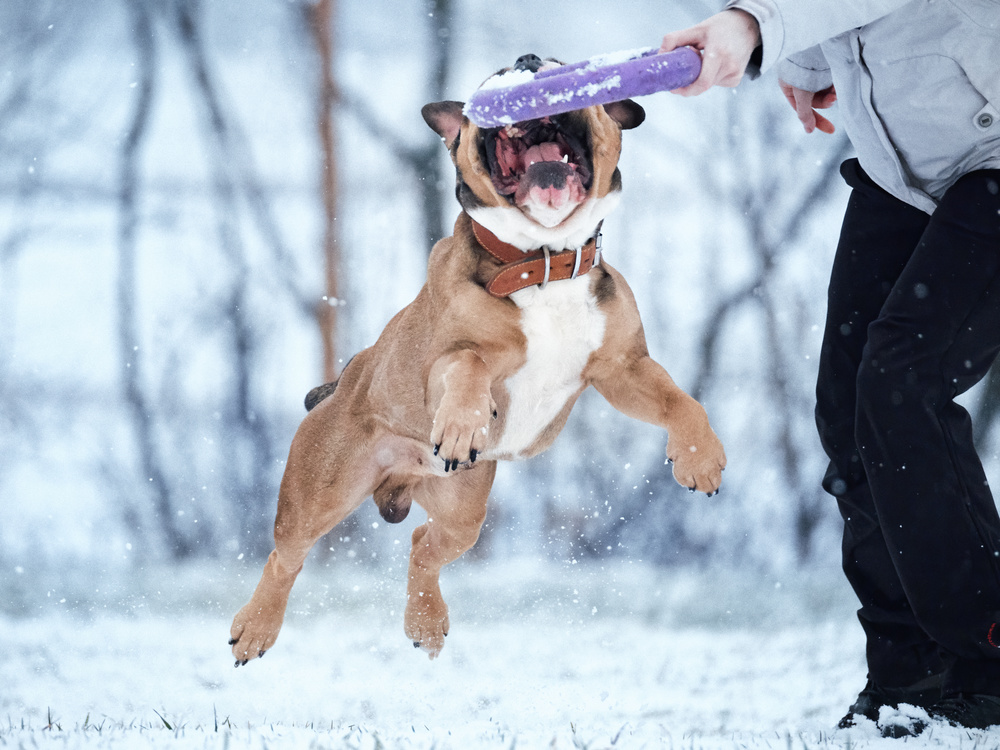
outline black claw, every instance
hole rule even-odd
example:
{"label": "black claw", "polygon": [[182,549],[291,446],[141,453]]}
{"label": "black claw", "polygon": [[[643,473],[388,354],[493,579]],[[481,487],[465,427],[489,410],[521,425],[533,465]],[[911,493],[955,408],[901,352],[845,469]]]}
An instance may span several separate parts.
{"label": "black claw", "polygon": [[233,645],[237,643],[239,639],[235,638],[231,638],[228,642],[229,645]]}
{"label": "black claw", "polygon": [[498,418],[498,414],[497,410],[493,410],[492,415],[492,416],[494,419]]}
{"label": "black claw", "polygon": [[688,487],[688,489],[689,493],[693,493],[696,491],[696,487],[692,486],[690,487]]}
{"label": "black claw", "polygon": [[442,444],[435,444],[433,453],[436,457],[438,455],[441,445]]}
{"label": "black claw", "polygon": [[470,462],[473,463],[476,461],[478,453],[477,450],[473,449],[470,452]]}
{"label": "black claw", "polygon": [[444,469],[445,473],[449,473],[451,466],[451,460],[449,459],[445,459],[445,465]]}
{"label": "black claw", "polygon": [[413,644],[414,648],[418,648],[420,647],[420,643],[418,641],[414,641]]}
{"label": "black claw", "polygon": [[236,668],[240,667],[241,664],[240,660],[237,659],[235,662],[234,667]]}
{"label": "black claw", "polygon": [[719,494],[721,488],[718,488],[712,492],[707,494],[709,497],[713,497]]}
{"label": "black claw", "polygon": [[260,650],[258,653],[258,658],[262,658],[265,655],[266,651],[267,650]]}
{"label": "black claw", "polygon": [[673,465],[674,461],[674,460],[668,457],[666,460],[667,464],[669,465]]}

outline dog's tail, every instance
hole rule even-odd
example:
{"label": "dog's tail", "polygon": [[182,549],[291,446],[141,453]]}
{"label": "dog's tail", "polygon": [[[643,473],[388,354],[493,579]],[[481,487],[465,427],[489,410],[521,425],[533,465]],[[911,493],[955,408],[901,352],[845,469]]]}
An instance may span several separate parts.
{"label": "dog's tail", "polygon": [[[335,391],[339,382],[339,379],[316,387],[309,391],[304,400],[304,404],[307,412],[312,410],[315,406],[328,397]],[[348,361],[341,373],[341,378],[344,372],[354,359],[353,355]]]}
{"label": "dog's tail", "polygon": [[339,381],[334,381],[316,387],[310,390],[307,394],[304,400],[304,404],[307,411],[311,411],[315,406],[334,392]]}

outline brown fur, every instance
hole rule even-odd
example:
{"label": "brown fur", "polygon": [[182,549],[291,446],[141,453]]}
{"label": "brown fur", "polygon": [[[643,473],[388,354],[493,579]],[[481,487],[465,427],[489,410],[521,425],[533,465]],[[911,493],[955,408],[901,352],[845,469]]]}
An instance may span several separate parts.
{"label": "brown fur", "polygon": [[[667,454],[680,484],[712,494],[718,488],[726,458],[701,406],[678,388],[663,368],[649,357],[635,301],[625,279],[607,263],[596,267],[585,277],[607,322],[602,345],[589,357],[576,392],[521,456],[491,454],[505,430],[510,398],[505,384],[526,362],[526,339],[521,327],[521,310],[513,300],[492,298],[481,285],[499,265],[474,240],[469,215],[461,213],[452,234],[436,244],[429,259],[427,281],[415,300],[391,320],[377,342],[350,361],[339,381],[310,393],[311,406],[293,440],[280,489],[274,547],[253,597],[233,619],[230,644],[238,665],[263,654],[276,640],[292,585],[313,543],[372,495],[386,521],[401,522],[414,502],[425,508],[429,519],[413,531],[404,626],[406,635],[433,657],[440,652],[449,629],[448,612],[438,585],[439,570],[474,545],[479,534],[498,459],[523,458],[544,451],[559,434],[579,394],[591,384],[622,413],[667,428]],[[444,103],[424,114],[443,135],[457,165],[460,186],[475,193],[480,204],[518,211],[495,191],[480,154],[478,129],[466,120],[458,131],[453,108]],[[621,127],[602,107],[580,111],[591,134],[593,176],[590,197],[601,197],[617,186]],[[452,460],[454,471],[442,470]]]}

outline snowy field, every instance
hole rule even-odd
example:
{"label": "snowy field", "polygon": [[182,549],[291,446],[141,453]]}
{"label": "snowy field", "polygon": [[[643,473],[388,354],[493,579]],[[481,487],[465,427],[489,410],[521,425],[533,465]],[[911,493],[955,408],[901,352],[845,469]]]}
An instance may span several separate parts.
{"label": "snowy field", "polygon": [[404,586],[397,566],[388,575],[365,567],[308,567],[293,593],[291,610],[278,643],[262,660],[236,670],[226,644],[230,615],[256,580],[255,566],[226,571],[204,568],[103,584],[92,592],[24,589],[20,594],[25,615],[0,615],[0,748],[429,748],[461,750],[483,748],[847,748],[910,745],[972,748],[1000,747],[1000,734],[935,727],[918,740],[882,740],[873,726],[835,732],[835,724],[864,681],[862,644],[851,597],[838,578],[781,580],[728,573],[681,573],[624,563],[582,565],[510,562],[502,564],[460,563],[444,573],[443,588],[450,601],[452,629],[443,656],[432,662],[406,640],[400,625]]}

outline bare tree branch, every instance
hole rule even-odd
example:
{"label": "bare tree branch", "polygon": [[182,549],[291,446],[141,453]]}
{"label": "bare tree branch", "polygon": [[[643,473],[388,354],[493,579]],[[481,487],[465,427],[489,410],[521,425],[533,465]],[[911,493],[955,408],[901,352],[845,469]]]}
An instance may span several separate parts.
{"label": "bare tree branch", "polygon": [[[234,462],[234,492],[243,511],[240,515],[247,538],[254,540],[263,549],[266,545],[267,512],[272,494],[269,471],[274,459],[274,450],[269,433],[254,406],[252,377],[257,347],[247,295],[251,273],[238,223],[239,211],[237,179],[250,194],[259,189],[261,206],[267,203],[256,179],[249,179],[250,170],[238,166],[248,158],[248,154],[234,143],[238,129],[225,111],[211,73],[197,19],[201,0],[178,0],[175,18],[179,34],[203,104],[212,161],[213,188],[219,245],[234,276],[224,307],[225,318],[231,327],[231,340],[235,381],[229,417],[231,421]],[[280,248],[272,246],[279,261],[286,257]],[[249,469],[249,476],[243,480],[243,468]]]}
{"label": "bare tree branch", "polygon": [[275,220],[271,204],[254,163],[249,140],[237,119],[227,113],[216,85],[211,76],[197,19],[199,9],[197,0],[177,0],[175,17],[181,40],[195,76],[197,87],[208,110],[211,130],[215,135],[218,144],[226,156],[224,165],[234,186],[238,186],[249,205],[251,216],[274,260],[278,280],[303,314],[310,316],[314,315],[313,295],[299,287],[298,279],[302,276]]}
{"label": "bare tree branch", "polygon": [[153,433],[153,411],[141,383],[141,351],[137,323],[136,272],[138,214],[137,203],[139,151],[147,133],[156,82],[157,50],[153,26],[143,0],[128,0],[127,4],[131,16],[134,42],[140,64],[138,94],[122,147],[119,181],[118,273],[116,285],[118,308],[118,336],[126,407],[129,413],[144,477],[147,477],[161,531],[173,557],[178,559],[190,556],[192,549],[176,525],[167,478]]}
{"label": "bare tree branch", "polygon": [[[445,184],[450,185],[442,169],[443,153],[439,139],[428,134],[423,144],[416,146],[386,126],[365,99],[341,87],[335,87],[335,101],[360,122],[366,131],[413,173],[419,185],[426,246],[429,251],[433,244],[446,235],[442,218],[444,207]],[[453,59],[452,40],[453,9],[452,0],[428,0],[432,53],[432,86],[429,92],[429,101],[443,100]]]}

